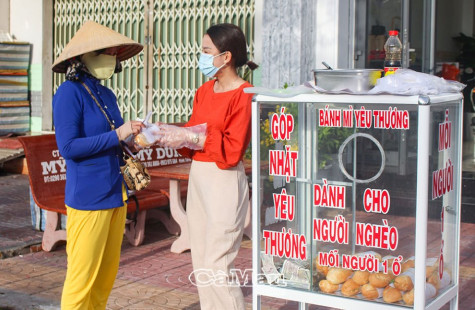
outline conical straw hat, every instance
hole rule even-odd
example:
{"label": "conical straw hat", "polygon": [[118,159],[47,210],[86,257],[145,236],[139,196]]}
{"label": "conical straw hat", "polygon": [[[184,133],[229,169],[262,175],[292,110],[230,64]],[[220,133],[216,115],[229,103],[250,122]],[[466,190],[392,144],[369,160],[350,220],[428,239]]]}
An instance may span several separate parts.
{"label": "conical straw hat", "polygon": [[92,21],[86,21],[69,42],[55,61],[52,67],[52,71],[60,73],[65,73],[67,68],[67,62],[64,61],[72,58],[92,51],[99,50],[111,47],[119,47],[117,54],[117,58],[120,62],[136,55],[143,49],[143,45],[142,45],[127,37],[113,30]]}

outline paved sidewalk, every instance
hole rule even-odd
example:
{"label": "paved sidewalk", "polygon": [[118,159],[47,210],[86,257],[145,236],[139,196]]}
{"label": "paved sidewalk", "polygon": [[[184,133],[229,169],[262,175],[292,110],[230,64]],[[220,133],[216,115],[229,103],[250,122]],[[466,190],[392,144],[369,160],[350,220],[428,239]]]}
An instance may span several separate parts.
{"label": "paved sidewalk", "polygon": [[[48,309],[59,309],[60,299],[66,268],[66,255],[63,245],[52,252],[37,251],[42,234],[31,228],[29,207],[28,178],[23,175],[2,175],[0,170],[0,236],[0,254],[6,259],[0,259],[0,310]],[[144,244],[138,247],[132,247],[124,240],[119,272],[106,309],[161,309],[166,310],[177,309],[195,310],[200,309],[197,291],[188,278],[192,270],[190,253],[175,254],[170,252],[171,243],[177,238],[168,234],[163,226],[157,222],[147,222]],[[472,291],[475,286],[475,224],[462,223],[460,282],[460,310],[475,309],[475,298]],[[251,268],[251,241],[245,240],[242,244],[235,267],[243,270]],[[283,310],[298,309],[297,303],[268,298],[262,298],[265,310]],[[252,291],[251,287],[244,287],[243,291],[247,305],[247,309],[251,309]],[[309,309],[330,309],[324,307],[310,306]]]}
{"label": "paved sidewalk", "polygon": [[37,244],[41,244],[42,232],[34,230],[31,223],[31,218],[29,208],[30,203],[29,198],[28,176],[19,174],[4,174],[0,169],[0,259],[13,256],[24,253],[30,252],[29,246]]}
{"label": "paved sidewalk", "polygon": [[[41,242],[42,233],[32,229],[29,206],[28,177],[24,175],[2,174],[0,169],[0,242],[0,310],[47,309],[59,309],[61,293],[66,270],[66,255],[64,246],[59,246],[55,251],[49,252],[39,251]],[[197,290],[187,278],[192,271],[190,252],[175,254],[170,252],[171,243],[177,238],[168,234],[160,222],[147,222],[144,244],[138,247],[134,247],[124,240],[121,257],[119,272],[106,309],[161,309],[166,310],[175,309],[200,310]],[[251,268],[251,240],[244,240],[236,261],[236,268],[242,269]],[[263,309],[296,309],[298,305],[294,302],[264,298],[266,305]],[[251,287],[244,287],[243,291],[247,304],[247,309],[251,309],[252,291]],[[329,309],[321,307],[312,309]]]}

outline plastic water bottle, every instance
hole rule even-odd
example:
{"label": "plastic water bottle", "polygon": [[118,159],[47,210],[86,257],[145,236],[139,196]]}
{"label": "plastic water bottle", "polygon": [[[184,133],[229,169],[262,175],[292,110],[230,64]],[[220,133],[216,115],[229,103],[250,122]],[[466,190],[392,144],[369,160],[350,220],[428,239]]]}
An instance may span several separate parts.
{"label": "plastic water bottle", "polygon": [[386,42],[384,46],[385,53],[384,70],[384,74],[387,75],[394,74],[397,69],[401,68],[402,62],[402,44],[398,37],[398,31],[392,29],[389,33],[389,37]]}

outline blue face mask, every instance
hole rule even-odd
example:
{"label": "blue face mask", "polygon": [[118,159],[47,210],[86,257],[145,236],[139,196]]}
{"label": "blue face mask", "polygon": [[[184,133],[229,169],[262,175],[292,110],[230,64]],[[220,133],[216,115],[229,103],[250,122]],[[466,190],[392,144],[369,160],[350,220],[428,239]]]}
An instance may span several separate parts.
{"label": "blue face mask", "polygon": [[198,64],[199,66],[200,71],[206,76],[210,78],[214,77],[214,76],[218,71],[218,70],[222,68],[225,64],[219,67],[215,67],[213,64],[214,58],[221,55],[225,53],[225,52],[222,53],[215,56],[209,54],[201,53]]}

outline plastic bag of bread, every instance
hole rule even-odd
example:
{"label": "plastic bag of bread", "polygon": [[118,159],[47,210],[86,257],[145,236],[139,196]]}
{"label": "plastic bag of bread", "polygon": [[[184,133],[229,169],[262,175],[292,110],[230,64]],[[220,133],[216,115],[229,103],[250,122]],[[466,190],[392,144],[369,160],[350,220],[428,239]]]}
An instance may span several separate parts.
{"label": "plastic bag of bread", "polygon": [[434,270],[431,275],[427,277],[427,283],[428,283],[432,284],[435,288],[437,292],[442,289],[443,289],[449,285],[451,281],[451,278],[450,273],[445,270],[443,272],[442,278],[440,278],[438,270]]}
{"label": "plastic bag of bread", "polygon": [[157,140],[160,134],[160,131],[158,126],[154,124],[150,124],[142,130],[139,134],[135,136],[134,141],[135,145],[140,148],[144,148],[149,147],[154,144]]}
{"label": "plastic bag of bread", "polygon": [[137,136],[130,136],[125,140],[126,144],[130,146],[134,145],[138,149],[148,147],[152,145],[156,139],[154,136],[158,134],[158,127],[148,122],[152,115],[152,112],[149,112],[144,119],[139,118],[135,119],[142,122],[145,126]]}
{"label": "plastic bag of bread", "polygon": [[[426,283],[425,288],[425,299],[427,300],[432,298],[436,296],[436,289],[432,284],[428,283]],[[414,303],[414,289],[413,289],[408,292],[406,292],[403,296],[403,300],[406,305],[413,305]]]}
{"label": "plastic bag of bread", "polygon": [[430,275],[428,275],[427,279],[427,283],[431,284],[435,287],[436,291],[437,292],[440,288],[440,281],[439,274],[438,270],[434,270]]}
{"label": "plastic bag of bread", "polygon": [[372,284],[366,283],[368,284],[364,284],[361,288],[361,292],[363,296],[367,299],[371,300],[379,298],[381,298],[384,290],[383,288],[376,288],[371,285]]}
{"label": "plastic bag of bread", "polygon": [[206,139],[206,133],[207,125],[206,123],[188,127],[183,127],[167,124],[156,123],[158,124],[151,124],[144,128],[134,139],[135,144],[140,148],[147,147],[156,144],[163,147],[176,149],[185,147],[190,149],[197,150],[203,149],[203,146]]}

